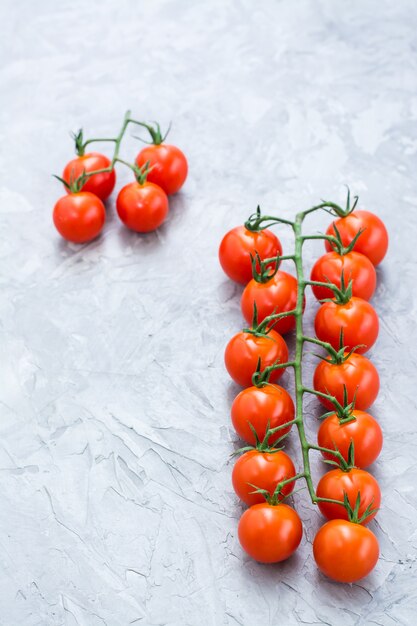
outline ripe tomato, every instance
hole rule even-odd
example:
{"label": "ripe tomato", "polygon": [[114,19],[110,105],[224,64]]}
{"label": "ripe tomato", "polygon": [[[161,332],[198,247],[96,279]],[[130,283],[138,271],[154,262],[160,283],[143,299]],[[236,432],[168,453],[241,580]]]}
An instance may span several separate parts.
{"label": "ripe tomato", "polygon": [[[346,385],[347,391],[347,399],[348,403],[353,401],[356,393],[355,408],[362,410],[366,410],[375,400],[378,394],[380,385],[378,372],[373,364],[365,357],[356,353],[352,353],[343,364],[334,364],[327,360],[320,362],[316,368],[313,381],[314,389],[322,393],[326,393],[336,397],[339,403],[343,405],[344,399],[344,385]],[[327,399],[319,397],[321,403],[330,410],[335,408]]]}
{"label": "ripe tomato", "polygon": [[[267,336],[257,336],[251,333],[242,331],[236,334],[229,342],[226,347],[225,354],[225,365],[232,379],[238,384],[244,387],[248,387],[252,385],[252,377],[257,369],[258,361],[261,358],[261,372],[265,367],[273,365],[276,362],[285,363],[288,359],[288,349],[286,343],[279,333],[271,329]],[[271,383],[277,381],[283,374],[284,368],[272,371],[270,378]]]}
{"label": "ripe tomato", "polygon": [[[290,478],[296,474],[294,465],[290,457],[284,451],[268,452],[262,452],[255,449],[246,452],[237,460],[233,468],[232,475],[232,482],[234,490],[237,496],[249,506],[260,503],[265,502],[265,497],[261,494],[253,493],[256,488],[266,489],[272,497],[278,483]],[[294,487],[294,481],[283,486],[281,499],[291,493]]]}
{"label": "ripe tomato", "polygon": [[[321,424],[318,433],[318,445],[325,448],[338,450],[347,462],[348,460],[348,453],[351,442],[354,444],[354,455],[355,465],[360,468],[365,468],[374,462],[380,454],[382,448],[383,440],[382,430],[378,423],[372,416],[365,412],[355,409],[352,414],[355,419],[351,421],[341,424],[339,419],[336,413],[330,414]],[[330,460],[336,460],[333,454],[322,452],[323,457]]]}
{"label": "ripe tomato", "polygon": [[273,232],[267,229],[256,232],[251,231],[242,226],[238,226],[229,231],[223,238],[219,250],[219,257],[220,263],[225,273],[233,280],[246,285],[252,278],[252,265],[250,255],[254,256],[257,251],[261,260],[275,257],[282,254],[282,247],[280,242]]}
{"label": "ripe tomato", "polygon": [[157,185],[163,189],[168,196],[179,191],[186,179],[188,171],[188,166],[186,157],[178,147],[162,143],[157,145],[151,145],[147,146],[140,151],[135,160],[139,168],[144,166],[148,161],[152,168],[147,177],[148,181]]}
{"label": "ripe tomato", "polygon": [[337,350],[339,349],[340,337],[340,333],[343,328],[344,345],[347,351],[354,348],[357,353],[362,354],[371,348],[375,342],[378,336],[379,326],[379,321],[375,310],[370,303],[360,298],[352,297],[346,304],[339,304],[334,301],[330,302],[326,302],[318,309],[315,320],[315,330],[317,337],[321,340],[329,343]]}
{"label": "ripe tomato", "polygon": [[367,576],[373,569],[378,561],[379,553],[379,546],[375,535],[368,529],[358,524],[338,519],[327,522],[319,530],[315,537],[313,544],[313,554],[318,567],[328,577],[336,581],[346,583],[353,583]]}
{"label": "ripe tomato", "polygon": [[[359,252],[352,251],[344,255],[340,255],[336,252],[332,251],[327,253],[319,258],[314,265],[311,272],[311,281],[330,282],[340,289],[341,283],[341,276],[343,271],[345,284],[348,284],[352,279],[352,295],[368,301],[374,293],[376,286],[376,273],[375,268],[369,259]],[[333,291],[327,287],[317,286],[312,286],[313,293],[318,300],[335,297]]]}
{"label": "ripe tomato", "polygon": [[[263,441],[268,426],[273,429],[294,419],[295,411],[293,400],[286,390],[277,385],[268,384],[262,387],[251,386],[245,389],[237,395],[232,405],[231,412],[233,426],[240,437],[252,445],[256,444],[255,436],[249,425],[250,423],[255,430],[259,441]],[[281,429],[269,438],[270,446],[281,437],[290,431],[291,426]]]}
{"label": "ripe tomato", "polygon": [[121,189],[118,195],[116,204],[119,217],[126,226],[134,231],[143,233],[152,231],[156,229],[165,221],[169,208],[167,195],[161,188],[150,182],[147,181],[142,184],[138,182],[132,182]]}
{"label": "ripe tomato", "polygon": [[[88,173],[96,170],[108,168],[112,162],[106,156],[96,152],[92,152],[75,158],[68,163],[64,169],[62,177],[68,184],[82,175],[84,171]],[[112,171],[91,176],[83,186],[81,191],[93,193],[103,201],[110,196],[114,188],[116,180],[116,175],[114,169]]]}
{"label": "ripe tomato", "polygon": [[[359,493],[360,493],[360,504],[358,514],[359,519],[369,506],[373,509],[378,509],[381,501],[381,492],[377,481],[371,474],[364,470],[355,467],[347,471],[337,468],[328,472],[322,476],[317,486],[316,492],[318,497],[323,498],[328,498],[343,501],[344,497],[345,492],[353,510]],[[344,506],[338,504],[326,502],[318,502],[319,509],[327,519],[343,519],[348,520],[348,514]],[[375,517],[376,511],[365,519],[362,523],[366,525]]]}
{"label": "ripe tomato", "polygon": [[[328,227],[326,234],[335,236],[336,235],[333,225],[335,224],[344,246],[348,246],[354,238],[358,231],[362,229],[363,231],[354,245],[354,250],[367,256],[374,265],[378,265],[383,260],[388,248],[388,234],[384,224],[377,216],[367,211],[361,210],[356,210],[345,217],[338,219]],[[328,251],[332,250],[330,242],[325,241],[325,246]]]}
{"label": "ripe tomato", "polygon": [[253,506],[246,510],[240,519],[238,527],[238,535],[242,548],[254,559],[263,563],[275,563],[289,558],[296,550],[301,542],[302,534],[302,522],[294,509],[283,503],[272,505],[265,502]]}
{"label": "ripe tomato", "polygon": [[[271,279],[264,283],[260,283],[253,279],[247,284],[242,294],[241,305],[242,312],[244,317],[249,324],[252,322],[254,307],[254,302],[256,302],[259,323],[273,313],[279,313],[292,310],[296,307],[297,295],[297,281],[295,277],[283,271],[279,270]],[[277,321],[272,327],[282,334],[289,332],[295,327],[295,316],[288,316]]]}
{"label": "ripe tomato", "polygon": [[55,227],[63,238],[74,243],[84,243],[90,241],[99,235],[104,225],[106,217],[105,208],[101,200],[95,195],[89,192],[72,193],[59,199],[55,205],[53,212],[53,219]]}

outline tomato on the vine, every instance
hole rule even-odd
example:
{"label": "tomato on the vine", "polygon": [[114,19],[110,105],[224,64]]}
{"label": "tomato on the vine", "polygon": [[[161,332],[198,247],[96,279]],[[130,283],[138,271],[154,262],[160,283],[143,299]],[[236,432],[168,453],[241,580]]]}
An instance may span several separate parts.
{"label": "tomato on the vine", "polygon": [[[69,186],[85,172],[87,175],[89,172],[109,168],[112,162],[103,154],[93,152],[78,156],[67,164],[63,171],[62,178]],[[107,199],[113,191],[116,180],[115,170],[96,174],[89,177],[82,187],[82,192],[89,192],[94,194],[103,201]],[[68,188],[66,187],[67,193],[70,193]]]}
{"label": "tomato on the vine", "polygon": [[63,238],[71,242],[78,243],[84,243],[92,240],[99,235],[104,225],[106,217],[105,208],[102,201],[93,193],[82,191],[75,193],[69,193],[69,195],[61,197],[55,205],[53,212],[53,219],[55,227]]}
{"label": "tomato on the vine", "polygon": [[[297,300],[297,281],[295,277],[279,269],[267,282],[259,282],[253,278],[246,286],[242,294],[241,305],[242,312],[244,317],[248,323],[252,322],[254,307],[254,303],[256,303],[259,324],[266,317],[274,313],[286,312],[295,309]],[[273,328],[282,334],[289,332],[295,327],[295,316],[288,316],[273,322]]]}
{"label": "tomato on the vine", "polygon": [[[219,250],[219,259],[223,270],[232,280],[246,285],[252,278],[252,269],[251,254],[254,258],[257,252],[261,260],[276,257],[282,254],[282,247],[280,241],[273,232],[267,229],[256,231],[249,230],[243,226],[238,226],[227,232],[221,242]],[[274,260],[271,264],[271,267],[275,264]]]}
{"label": "tomato on the vine", "polygon": [[[359,493],[360,497],[360,503],[358,513],[358,518],[361,518],[365,513],[367,509],[378,509],[381,501],[381,493],[378,483],[374,477],[368,472],[358,468],[354,467],[346,471],[342,469],[338,468],[332,470],[323,475],[317,486],[316,493],[319,498],[328,498],[343,502],[345,493],[353,510]],[[343,519],[348,520],[348,513],[343,505],[329,502],[318,501],[318,505],[320,510],[327,519]],[[375,516],[378,511],[374,510],[360,523],[368,524]]]}
{"label": "tomato on the vine", "polygon": [[[383,443],[383,437],[381,428],[378,423],[372,416],[365,412],[360,410],[354,409],[346,422],[341,421],[336,413],[329,415],[321,424],[318,433],[318,445],[323,448],[338,450],[347,462],[349,455],[349,449],[352,442],[354,446],[354,458],[356,466],[363,469],[372,464],[377,458],[381,451]],[[330,453],[322,452],[323,458],[334,461],[335,457]]]}
{"label": "tomato on the vine", "polygon": [[[334,251],[325,254],[318,259],[314,265],[311,272],[311,280],[325,283],[329,282],[340,288],[343,274],[346,284],[352,281],[352,295],[368,301],[374,293],[376,286],[376,273],[375,268],[369,259],[361,253],[354,251],[348,252],[342,255]],[[334,292],[328,287],[313,285],[312,289],[315,296],[318,300],[334,297]]]}
{"label": "tomato on the vine", "polygon": [[238,527],[238,535],[242,548],[254,559],[263,563],[273,563],[282,561],[290,557],[296,550],[301,542],[302,534],[302,522],[294,509],[285,504],[281,503],[274,505],[265,502],[251,507],[245,511],[240,519]]}
{"label": "tomato on the vine", "polygon": [[[367,256],[374,265],[378,265],[384,258],[388,248],[388,234],[385,226],[381,219],[374,214],[370,212],[362,210],[356,210],[345,217],[342,217],[334,221],[327,229],[326,234],[335,236],[336,232],[333,225],[335,225],[344,246],[348,246],[352,241],[359,230],[363,230],[361,234],[354,245],[354,250]],[[325,241],[325,247],[329,252],[332,248],[329,241]]]}
{"label": "tomato on the vine", "polygon": [[[250,426],[254,429],[259,441],[263,441],[268,428],[273,429],[293,420],[295,412],[293,400],[287,391],[280,386],[269,383],[261,387],[251,386],[241,391],[234,400],[231,409],[231,415],[233,426],[240,437],[252,445],[256,445],[256,438]],[[291,425],[279,430],[269,438],[270,446],[291,430]]]}
{"label": "tomato on the vine", "polygon": [[336,581],[346,583],[353,583],[367,576],[374,569],[379,557],[379,546],[375,535],[367,528],[359,524],[337,519],[328,522],[321,527],[315,537],[313,544],[313,554],[318,567],[328,577]]}
{"label": "tomato on the vine", "polygon": [[183,152],[176,146],[163,143],[156,145],[151,145],[147,146],[140,151],[135,160],[136,164],[142,168],[148,161],[151,168],[148,175],[148,181],[157,185],[163,189],[168,196],[177,193],[183,185],[186,179],[188,171],[188,165],[187,160]]}
{"label": "tomato on the vine", "polygon": [[[296,473],[294,465],[290,457],[284,452],[280,450],[276,451],[272,449],[266,452],[255,449],[246,452],[238,458],[233,468],[232,475],[232,482],[234,490],[237,496],[249,506],[266,501],[265,498],[261,493],[254,493],[256,488],[263,489],[269,492],[270,496],[273,496],[277,484],[285,480],[292,478]],[[290,482],[283,486],[279,500],[290,494],[293,490],[294,486],[294,482]]]}
{"label": "tomato on the vine", "polygon": [[165,220],[167,216],[169,208],[167,195],[160,187],[150,182],[146,181],[142,183],[135,181],[123,187],[118,194],[116,205],[118,214],[123,223],[129,228],[137,232],[145,233],[157,229]]}
{"label": "tomato on the vine", "polygon": [[[242,331],[236,334],[229,342],[226,347],[225,354],[225,365],[232,379],[238,384],[244,387],[248,387],[252,385],[252,376],[257,370],[259,359],[261,364],[261,372],[266,366],[271,366],[276,363],[286,363],[288,360],[288,349],[285,341],[280,334],[273,330],[270,330],[267,335],[258,336],[250,332]],[[270,381],[274,382],[278,380],[284,372],[284,367],[273,371],[270,377]]]}
{"label": "tomato on the vine", "polygon": [[[344,404],[344,386],[346,386],[348,403],[355,401],[355,405],[356,409],[365,410],[374,402],[378,394],[380,385],[378,372],[373,364],[365,357],[357,353],[353,353],[341,363],[333,363],[329,360],[322,360],[318,365],[314,373],[313,384],[316,391],[334,396],[340,404]],[[334,405],[327,399],[319,396],[318,398],[323,405],[330,410],[334,409]]]}
{"label": "tomato on the vine", "polygon": [[318,310],[315,319],[315,331],[318,338],[323,341],[330,343],[336,350],[339,348],[341,332],[343,329],[343,339],[346,350],[354,349],[357,353],[362,354],[369,350],[373,345],[378,337],[379,323],[377,313],[370,303],[360,298],[352,297],[348,302],[341,304],[334,301],[326,301]]}

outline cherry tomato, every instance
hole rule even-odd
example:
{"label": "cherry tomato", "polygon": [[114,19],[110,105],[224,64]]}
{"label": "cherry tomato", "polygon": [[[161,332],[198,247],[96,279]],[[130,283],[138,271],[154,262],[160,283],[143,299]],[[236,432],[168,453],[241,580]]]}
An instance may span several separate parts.
{"label": "cherry tomato", "polygon": [[[265,497],[261,494],[253,493],[256,487],[267,490],[272,496],[278,483],[290,478],[296,474],[294,465],[290,457],[284,451],[266,452],[262,452],[255,449],[246,452],[237,460],[233,468],[232,477],[232,482],[234,490],[237,496],[249,506],[260,503],[265,502]],[[294,486],[294,481],[283,486],[281,499],[290,494],[293,490]]]}
{"label": "cherry tomato", "polygon": [[[232,379],[238,384],[244,387],[248,387],[252,385],[252,377],[257,369],[258,361],[261,358],[261,372],[265,367],[273,365],[276,362],[285,363],[288,359],[288,349],[284,339],[275,330],[270,330],[267,336],[257,336],[251,333],[241,331],[234,336],[229,342],[226,347],[225,354],[225,365]],[[273,370],[270,377],[270,382],[276,382],[282,375],[286,368]]]}
{"label": "cherry tomato", "polygon": [[63,238],[74,243],[84,243],[90,241],[99,235],[104,225],[106,217],[105,208],[101,200],[95,195],[89,192],[72,193],[59,199],[55,205],[53,212],[53,219],[55,227]]}
{"label": "cherry tomato", "polygon": [[[376,273],[375,268],[369,259],[359,252],[353,251],[341,256],[336,252],[332,251],[327,253],[319,258],[314,265],[311,272],[311,281],[330,282],[340,288],[342,271],[343,271],[346,286],[352,279],[352,294],[357,297],[369,300],[374,293],[376,286]],[[333,291],[327,287],[317,286],[312,286],[313,293],[318,300],[335,297]]]}
{"label": "cherry tomato", "polygon": [[[252,267],[250,255],[254,256],[257,251],[261,260],[275,257],[282,254],[282,247],[280,242],[273,232],[267,229],[256,232],[251,231],[242,226],[238,226],[229,231],[223,238],[219,250],[219,257],[220,263],[225,273],[233,280],[246,285],[252,278]],[[271,265],[271,267],[275,265],[274,261]]]}
{"label": "cherry tomato", "polygon": [[296,511],[284,503],[273,505],[264,502],[253,506],[246,510],[240,519],[238,527],[238,535],[242,548],[254,559],[263,563],[273,563],[282,561],[290,557],[296,550],[301,542],[302,534],[302,523]]}
{"label": "cherry tomato", "polygon": [[[327,417],[321,424],[318,433],[318,445],[325,448],[338,450],[342,455],[347,462],[350,443],[354,443],[354,455],[355,465],[361,468],[365,468],[374,462],[380,454],[382,448],[383,440],[382,430],[378,423],[372,416],[365,412],[356,409],[351,413],[354,420],[344,423],[340,423],[338,416],[334,413]],[[322,452],[323,457],[330,460],[336,460],[332,454]]]}
{"label": "cherry tomato", "polygon": [[[268,384],[259,388],[255,386],[246,388],[237,395],[232,405],[231,414],[233,426],[240,437],[252,445],[256,444],[255,436],[249,425],[250,423],[255,430],[259,441],[263,441],[268,427],[273,429],[294,419],[295,411],[293,400],[286,390],[277,385]],[[291,426],[281,429],[269,438],[268,443],[271,445],[281,437],[291,430]]]}
{"label": "cherry tomato", "polygon": [[[296,307],[297,295],[297,281],[295,277],[283,271],[279,270],[271,279],[264,283],[260,283],[253,279],[247,284],[242,294],[241,305],[242,312],[244,317],[249,324],[252,322],[254,307],[254,302],[256,302],[259,324],[266,317],[274,313],[279,313],[292,310]],[[274,323],[273,328],[282,334],[289,332],[295,327],[295,316],[289,316],[281,319]]]}
{"label": "cherry tomato", "polygon": [[346,304],[339,304],[334,301],[330,302],[326,302],[318,309],[315,320],[315,330],[317,337],[321,340],[330,343],[337,351],[339,348],[341,330],[343,329],[344,346],[349,350],[354,348],[357,353],[362,354],[369,350],[373,345],[378,337],[379,325],[378,317],[374,309],[370,303],[360,298],[352,297]]}
{"label": "cherry tomato", "polygon": [[[354,246],[354,250],[367,256],[374,265],[378,265],[384,258],[388,248],[388,234],[385,226],[379,217],[367,211],[361,210],[356,210],[348,216],[339,219],[332,223],[327,230],[326,234],[335,236],[334,225],[335,224],[344,246],[348,246],[360,229],[364,229]],[[328,251],[332,250],[330,242],[326,241],[325,246]]]}
{"label": "cherry tomato", "polygon": [[[326,393],[336,397],[339,403],[343,405],[344,399],[344,385],[346,385],[348,403],[353,402],[356,391],[355,409],[365,410],[374,402],[378,394],[380,385],[378,372],[373,364],[365,357],[356,353],[352,353],[343,364],[334,364],[326,360],[320,362],[316,368],[313,381],[314,389],[322,393]],[[334,407],[327,399],[319,397],[320,402],[331,411]]]}
{"label": "cherry tomato", "polygon": [[327,522],[319,530],[315,537],[313,544],[313,554],[318,567],[328,577],[336,581],[346,583],[353,583],[367,576],[373,569],[378,561],[379,553],[379,546],[375,535],[368,529],[358,524],[338,519]]}
{"label": "cherry tomato", "polygon": [[152,231],[158,228],[165,220],[167,216],[169,208],[167,195],[160,187],[147,181],[142,184],[138,182],[132,182],[121,189],[118,195],[116,204],[119,217],[126,226],[134,231],[143,233]]}
{"label": "cherry tomato", "polygon": [[[108,168],[112,163],[106,156],[96,152],[92,152],[75,158],[68,163],[64,169],[62,177],[68,184],[82,175],[84,171],[88,173],[96,170]],[[91,176],[83,186],[81,191],[93,193],[103,201],[110,196],[114,188],[116,180],[116,175],[114,169],[112,171]]]}
{"label": "cherry tomato", "polygon": [[147,146],[140,151],[135,160],[137,165],[141,168],[148,162],[152,168],[147,177],[148,181],[157,185],[163,189],[167,195],[175,194],[183,185],[187,177],[188,169],[187,159],[181,150],[175,146],[162,143],[158,145],[151,145]]}
{"label": "cherry tomato", "polygon": [[[358,514],[359,519],[364,514],[366,509],[371,505],[371,509],[378,509],[381,501],[381,492],[377,481],[369,472],[355,467],[347,471],[337,468],[326,473],[320,480],[317,486],[316,492],[318,497],[323,498],[328,498],[343,501],[344,497],[345,492],[353,510],[359,493],[360,493],[360,504]],[[320,510],[327,519],[343,519],[348,520],[348,513],[343,505],[327,502],[320,502],[319,500],[318,505]],[[376,511],[365,519],[362,523],[366,525],[375,517]]]}

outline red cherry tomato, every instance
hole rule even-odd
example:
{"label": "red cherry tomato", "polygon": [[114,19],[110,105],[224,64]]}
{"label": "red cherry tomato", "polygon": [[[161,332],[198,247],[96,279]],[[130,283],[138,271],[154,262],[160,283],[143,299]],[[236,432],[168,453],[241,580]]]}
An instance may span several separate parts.
{"label": "red cherry tomato", "polygon": [[[248,387],[252,385],[252,376],[256,372],[259,358],[261,361],[261,372],[265,367],[273,365],[275,362],[284,363],[288,361],[288,349],[286,343],[279,333],[271,329],[267,336],[257,336],[251,333],[241,331],[234,336],[229,342],[226,347],[225,354],[225,365],[232,379],[238,384],[244,387]],[[284,368],[274,370],[271,374],[270,381],[275,382],[283,375]]]}
{"label": "red cherry tomato", "polygon": [[[337,468],[326,473],[320,480],[317,486],[316,492],[318,497],[338,500],[343,502],[345,492],[353,510],[359,493],[360,495],[360,504],[358,514],[359,519],[363,515],[369,506],[373,509],[379,509],[381,500],[381,494],[379,486],[376,480],[371,474],[364,470],[356,468],[345,471]],[[327,519],[343,519],[348,520],[348,514],[344,506],[335,503],[318,501],[318,505],[320,510]],[[362,523],[366,525],[375,517],[376,511],[366,518]]]}
{"label": "red cherry tomato", "polygon": [[378,561],[379,553],[379,546],[375,535],[368,529],[358,524],[338,519],[327,522],[319,530],[314,540],[313,547],[314,558],[320,570],[327,576],[336,581],[344,583],[353,583],[367,576],[373,569]]}
{"label": "red cherry tomato", "polygon": [[[251,386],[240,392],[236,397],[232,405],[231,414],[233,426],[240,437],[252,445],[256,444],[255,437],[249,425],[250,423],[256,432],[259,442],[264,440],[268,426],[272,429],[291,421],[294,419],[295,411],[293,400],[286,390],[277,385],[269,384],[262,387]],[[291,426],[281,429],[269,438],[268,444],[272,445],[281,437],[290,431]]]}
{"label": "red cherry tomato", "polygon": [[[334,223],[339,232],[343,245],[346,247],[350,244],[359,230],[362,229],[363,231],[354,245],[354,250],[367,256],[374,265],[378,265],[384,258],[388,248],[388,234],[385,226],[379,217],[367,211],[361,210],[355,210],[354,212],[333,222],[327,229],[326,234],[335,236]],[[325,246],[328,251],[332,250],[330,242],[326,241]]]}
{"label": "red cherry tomato", "polygon": [[[320,447],[338,450],[342,455],[347,462],[348,460],[348,453],[351,442],[354,444],[354,457],[355,465],[360,468],[366,468],[376,460],[380,453],[382,448],[383,440],[382,430],[378,423],[372,416],[365,412],[355,409],[352,413],[353,420],[341,424],[338,416],[334,413],[327,417],[321,424],[318,433],[318,444]],[[330,460],[336,460],[333,454],[322,452],[323,457]]]}
{"label": "red cherry tomato", "polygon": [[[68,184],[81,176],[85,170],[86,173],[98,170],[108,168],[112,163],[106,156],[99,153],[92,152],[75,158],[68,163],[64,169],[62,177]],[[110,195],[114,188],[116,180],[116,175],[114,169],[112,171],[93,175],[87,181],[82,187],[82,191],[93,193],[102,200],[106,200]]]}
{"label": "red cherry tomato", "polygon": [[252,506],[244,512],[239,522],[238,529],[239,540],[243,549],[254,559],[263,563],[273,563],[282,561],[290,557],[296,550],[301,542],[302,534],[302,523],[296,511],[284,503],[272,505],[265,502]]}
{"label": "red cherry tomato", "polygon": [[53,212],[53,219],[55,227],[63,238],[74,243],[84,243],[90,241],[99,235],[104,225],[106,217],[105,208],[101,200],[95,195],[91,193],[82,191],[77,193],[72,193],[59,199],[55,205]]}
{"label": "red cherry tomato", "polygon": [[317,312],[315,320],[315,330],[317,337],[321,340],[329,343],[337,350],[339,349],[340,337],[340,333],[343,328],[343,335],[344,345],[347,351],[354,348],[357,353],[362,354],[369,350],[373,345],[378,337],[379,325],[378,317],[372,305],[361,298],[353,297],[345,304],[339,304],[333,301],[323,303]]}
{"label": "red cherry tomato", "polygon": [[135,231],[144,233],[152,231],[158,228],[165,220],[167,216],[169,208],[167,195],[161,188],[150,182],[147,181],[142,184],[138,182],[132,182],[121,189],[118,195],[116,204],[118,214],[123,223],[129,228]]}
{"label": "red cherry tomato", "polygon": [[[378,372],[373,364],[365,357],[356,353],[352,353],[344,363],[338,364],[334,364],[326,360],[320,362],[316,368],[313,381],[314,389],[319,392],[332,395],[343,405],[344,399],[344,385],[346,385],[348,403],[353,402],[356,393],[355,407],[360,410],[366,410],[375,400],[378,394],[380,385]],[[330,410],[335,408],[327,399],[319,397],[321,403]]]}
{"label": "red cherry tomato", "polygon": [[[252,493],[258,488],[267,490],[272,497],[278,483],[293,477],[296,473],[294,465],[290,457],[284,451],[266,452],[262,452],[255,449],[246,452],[237,460],[233,468],[232,477],[232,482],[234,490],[237,496],[249,506],[264,502],[265,498],[262,494]],[[290,494],[293,490],[294,486],[294,481],[283,486],[281,499]]]}
{"label": "red cherry tomato", "polygon": [[[244,317],[249,324],[252,323],[254,308],[254,302],[256,302],[259,323],[273,313],[279,313],[292,310],[296,307],[297,295],[297,281],[295,277],[283,271],[278,270],[277,272],[271,279],[264,283],[260,283],[253,279],[247,284],[242,294],[241,305],[242,312]],[[274,323],[273,328],[282,334],[289,332],[295,327],[295,316],[289,316],[281,319]]]}
{"label": "red cherry tomato", "polygon": [[175,194],[183,185],[187,177],[188,169],[187,159],[181,150],[175,146],[162,143],[158,145],[150,145],[142,149],[137,156],[135,161],[139,168],[144,166],[148,161],[151,168],[152,168],[147,177],[148,181],[157,185],[163,189],[167,195]]}
{"label": "red cherry tomato", "polygon": [[[341,284],[341,276],[343,271],[344,279],[346,286],[352,279],[352,295],[369,301],[374,293],[376,286],[376,273],[375,268],[369,259],[359,252],[353,251],[341,256],[336,252],[332,251],[320,257],[313,266],[311,273],[311,281],[330,282],[340,288]],[[326,298],[333,298],[334,294],[330,288],[319,286],[312,286],[313,293],[318,300],[322,300]]]}
{"label": "red cherry tomato", "polygon": [[[252,278],[252,272],[251,253],[253,257],[257,252],[261,260],[275,257],[282,254],[282,247],[280,242],[273,232],[267,229],[256,232],[251,231],[242,226],[238,226],[229,231],[223,238],[219,250],[219,257],[220,263],[225,273],[233,280],[246,285]],[[275,262],[271,262],[271,267],[275,266]]]}

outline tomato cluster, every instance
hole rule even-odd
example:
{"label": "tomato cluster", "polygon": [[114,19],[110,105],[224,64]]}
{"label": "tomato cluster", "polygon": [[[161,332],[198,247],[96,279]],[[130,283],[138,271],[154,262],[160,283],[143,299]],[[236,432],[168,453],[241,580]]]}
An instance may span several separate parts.
{"label": "tomato cluster", "polygon": [[[125,163],[133,172],[135,180],[125,186],[119,191],[116,201],[117,212],[120,220],[130,229],[143,234],[157,229],[166,219],[169,209],[168,195],[178,192],[186,180],[188,169],[187,160],[182,151],[175,146],[166,144],[161,134],[159,124],[149,125],[126,117],[120,135],[114,139],[92,139],[84,141],[82,130],[74,135],[77,157],[68,162],[63,171],[61,180],[68,194],[57,201],[53,211],[53,220],[56,228],[63,238],[74,243],[83,243],[93,240],[101,233],[106,219],[106,211],[104,203],[110,196],[116,184],[115,162]],[[121,140],[129,123],[137,124],[149,130],[152,143],[141,150],[136,157],[134,164],[128,163],[117,157]],[[88,145],[97,141],[115,142],[115,150],[112,161],[106,156],[97,152],[85,152]]]}
{"label": "tomato cluster", "polygon": [[[245,224],[228,231],[220,244],[219,259],[224,272],[233,280],[245,285],[241,300],[242,313],[249,326],[234,336],[225,348],[225,366],[232,379],[243,388],[233,402],[231,410],[232,423],[237,433],[246,443],[232,470],[232,482],[235,493],[249,507],[239,520],[238,535],[242,547],[252,558],[265,563],[282,561],[294,553],[302,540],[302,523],[295,509],[283,502],[293,491],[296,480],[305,478],[313,501],[328,521],[320,528],[313,542],[314,557],[320,570],[335,581],[353,582],[367,575],[376,564],[379,554],[378,542],[372,531],[365,527],[377,513],[381,498],[379,486],[375,478],[365,469],[377,459],[382,447],[382,431],[377,421],[366,411],[376,399],[379,389],[379,377],[376,368],[364,354],[372,347],[378,337],[378,316],[369,301],[376,288],[375,266],[384,258],[388,244],[387,232],[381,220],[369,212],[355,210],[357,199],[351,208],[349,194],[346,211],[333,203],[326,203],[312,209],[330,208],[340,216],[329,227],[323,238],[328,252],[318,259],[312,268],[310,281],[304,279],[301,260],[296,254],[283,257],[280,240],[263,222],[274,223],[274,217],[261,217],[260,208]],[[313,389],[304,388],[301,377],[302,350],[291,358],[283,335],[295,329],[297,346],[309,341],[326,350],[314,372]],[[306,392],[315,394],[329,412],[324,415],[317,435],[317,445],[306,442],[303,420],[302,396]],[[320,305],[315,317],[315,338],[305,337],[302,324],[306,285],[310,285]],[[295,424],[303,449],[303,469],[298,473],[292,460],[281,447]],[[308,455],[309,450],[319,450],[325,461],[335,467],[322,476],[315,491],[312,483]],[[296,387],[296,408],[290,394],[277,382],[287,368],[294,368]],[[282,258],[294,260],[297,271],[297,278],[279,268]],[[277,223],[282,222],[292,225],[301,251],[305,239],[298,234],[295,223],[275,218]]]}

